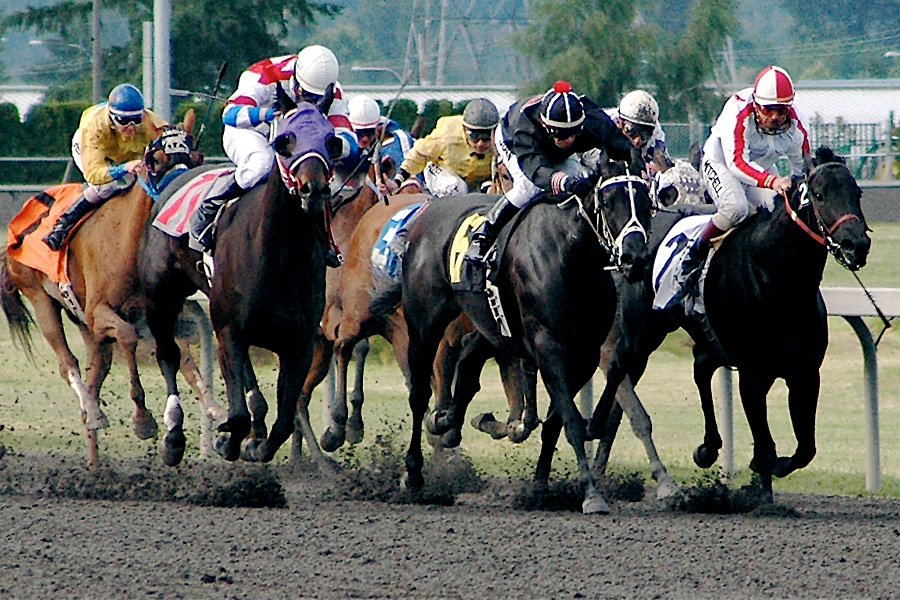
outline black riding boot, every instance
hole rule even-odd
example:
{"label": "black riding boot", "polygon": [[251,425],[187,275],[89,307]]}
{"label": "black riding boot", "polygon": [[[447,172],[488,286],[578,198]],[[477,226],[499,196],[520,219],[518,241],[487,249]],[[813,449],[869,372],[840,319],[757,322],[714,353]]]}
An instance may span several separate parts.
{"label": "black riding boot", "polygon": [[59,251],[70,231],[81,218],[98,205],[93,204],[81,196],[60,215],[59,219],[54,225],[51,231],[43,239],[44,243],[54,251]]}
{"label": "black riding boot", "polygon": [[465,255],[465,260],[476,262],[483,261],[486,254],[496,239],[498,234],[505,224],[520,210],[503,195],[489,211],[484,222],[473,232],[471,244]]}
{"label": "black riding boot", "polygon": [[699,280],[711,247],[709,239],[725,233],[710,221],[706,228],[688,249],[679,272],[675,277],[675,281],[680,288],[676,295],[682,298],[686,296],[698,297],[699,293]]}
{"label": "black riding boot", "polygon": [[246,191],[235,180],[232,174],[229,186],[219,194],[204,198],[198,206],[192,216],[189,224],[190,236],[206,251],[212,251],[214,247],[215,218],[222,206],[230,200],[239,197]]}

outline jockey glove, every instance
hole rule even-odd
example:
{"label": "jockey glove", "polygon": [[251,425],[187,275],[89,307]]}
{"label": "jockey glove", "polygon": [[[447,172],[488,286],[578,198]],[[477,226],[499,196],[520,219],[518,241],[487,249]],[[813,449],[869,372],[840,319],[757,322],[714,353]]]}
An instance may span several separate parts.
{"label": "jockey glove", "polygon": [[583,200],[589,195],[595,184],[588,178],[579,177],[568,181],[567,180],[566,191],[576,195]]}

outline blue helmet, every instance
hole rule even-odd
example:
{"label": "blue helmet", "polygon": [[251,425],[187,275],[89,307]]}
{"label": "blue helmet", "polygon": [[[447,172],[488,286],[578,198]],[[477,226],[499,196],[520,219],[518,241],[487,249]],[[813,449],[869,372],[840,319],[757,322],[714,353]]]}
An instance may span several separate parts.
{"label": "blue helmet", "polygon": [[128,119],[133,119],[141,117],[144,107],[144,100],[142,94],[135,86],[126,83],[116,86],[111,92],[109,96],[108,106],[110,114],[113,118]]}

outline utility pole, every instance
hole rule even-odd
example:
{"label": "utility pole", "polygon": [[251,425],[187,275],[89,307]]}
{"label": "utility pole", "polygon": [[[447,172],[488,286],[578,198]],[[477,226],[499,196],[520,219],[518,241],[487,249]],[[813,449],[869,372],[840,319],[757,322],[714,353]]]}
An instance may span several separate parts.
{"label": "utility pole", "polygon": [[101,24],[100,15],[102,6],[101,0],[93,0],[92,7],[92,49],[91,53],[92,73],[92,101],[95,104],[101,101],[105,95],[102,84],[102,63],[101,40]]}

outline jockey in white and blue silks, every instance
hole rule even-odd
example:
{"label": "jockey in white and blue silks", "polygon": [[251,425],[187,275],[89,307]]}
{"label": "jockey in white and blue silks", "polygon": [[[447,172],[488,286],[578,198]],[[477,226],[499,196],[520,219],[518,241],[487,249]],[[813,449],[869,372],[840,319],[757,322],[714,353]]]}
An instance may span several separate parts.
{"label": "jockey in white and blue silks", "polygon": [[382,141],[381,155],[382,161],[389,157],[398,168],[412,148],[415,139],[396,122],[387,119],[381,115],[381,110],[377,102],[369,96],[361,94],[349,99],[349,119],[356,135],[361,149],[373,148],[374,144],[380,137]]}
{"label": "jockey in white and blue silks", "polygon": [[203,249],[210,250],[213,240],[213,222],[220,206],[264,180],[274,165],[274,151],[268,141],[270,125],[276,115],[278,85],[295,102],[305,101],[319,105],[328,105],[327,100],[333,93],[333,99],[327,109],[327,117],[335,129],[335,134],[343,143],[343,151],[335,163],[353,168],[359,160],[359,149],[356,136],[349,121],[347,104],[337,80],[339,69],[338,61],[330,50],[321,46],[308,46],[296,55],[279,56],[256,62],[240,75],[237,88],[227,101],[223,113],[223,147],[228,157],[236,166],[232,181],[223,193],[203,200],[192,217],[190,228],[192,237]]}
{"label": "jockey in white and blue silks", "polygon": [[[668,154],[665,134],[659,122],[659,109],[656,101],[648,92],[641,90],[635,90],[625,95],[616,108],[605,110],[609,116],[629,139],[634,147],[639,149],[648,169],[648,174],[652,177],[661,168],[666,168],[674,164]],[[656,165],[655,154],[657,150],[662,152],[666,165]]]}

